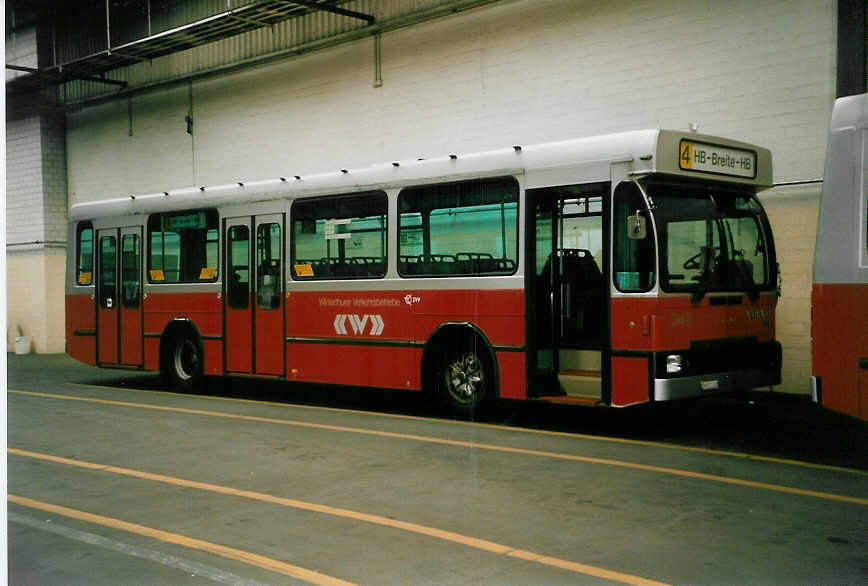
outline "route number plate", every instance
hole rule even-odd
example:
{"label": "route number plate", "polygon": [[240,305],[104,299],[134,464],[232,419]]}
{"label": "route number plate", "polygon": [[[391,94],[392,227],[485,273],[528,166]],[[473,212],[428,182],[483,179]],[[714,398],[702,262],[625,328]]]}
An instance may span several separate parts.
{"label": "route number plate", "polygon": [[695,171],[747,178],[755,178],[757,155],[752,151],[731,148],[684,139],[680,141],[679,154],[679,167],[683,170]]}

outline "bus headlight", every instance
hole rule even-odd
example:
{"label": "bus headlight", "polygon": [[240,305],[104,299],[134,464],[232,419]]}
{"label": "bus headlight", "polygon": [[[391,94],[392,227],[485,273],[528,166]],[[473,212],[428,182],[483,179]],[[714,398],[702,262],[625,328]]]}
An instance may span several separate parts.
{"label": "bus headlight", "polygon": [[683,368],[683,360],[681,355],[677,354],[671,354],[666,357],[666,372],[669,374],[673,374],[680,373]]}

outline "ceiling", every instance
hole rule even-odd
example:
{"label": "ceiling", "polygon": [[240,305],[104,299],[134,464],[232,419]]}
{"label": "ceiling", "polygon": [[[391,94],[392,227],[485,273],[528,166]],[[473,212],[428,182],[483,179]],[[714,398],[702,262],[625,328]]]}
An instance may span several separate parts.
{"label": "ceiling", "polygon": [[[6,69],[23,73],[6,80],[7,93],[16,94],[53,86],[74,80],[94,81],[124,87],[127,82],[110,79],[106,74],[112,70],[202,45],[317,11],[330,12],[358,21],[360,28],[374,25],[374,16],[340,7],[347,1],[333,0],[260,0],[241,5],[236,1],[227,3],[226,9],[173,28],[89,53],[62,63],[36,68],[7,63]],[[7,36],[12,32],[43,23],[56,23],[77,9],[89,11],[90,20],[102,20],[94,24],[104,27],[103,39],[113,38],[111,10],[121,12],[135,8],[141,9],[146,2],[148,11],[167,6],[166,0],[92,0],[81,2],[59,2],[55,0],[21,0],[7,4]]]}

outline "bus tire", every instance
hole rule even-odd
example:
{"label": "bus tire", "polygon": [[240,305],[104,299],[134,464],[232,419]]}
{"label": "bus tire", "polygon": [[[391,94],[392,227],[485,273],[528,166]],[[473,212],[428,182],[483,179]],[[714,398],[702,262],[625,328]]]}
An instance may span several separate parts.
{"label": "bus tire", "polygon": [[489,365],[484,349],[475,337],[451,347],[444,347],[436,374],[436,386],[437,394],[447,409],[453,414],[464,419],[471,418],[486,407],[491,397],[493,370]]}
{"label": "bus tire", "polygon": [[201,386],[203,375],[203,352],[197,340],[192,336],[186,333],[180,333],[171,338],[163,361],[163,374],[166,384],[173,390],[183,392],[197,391]]}

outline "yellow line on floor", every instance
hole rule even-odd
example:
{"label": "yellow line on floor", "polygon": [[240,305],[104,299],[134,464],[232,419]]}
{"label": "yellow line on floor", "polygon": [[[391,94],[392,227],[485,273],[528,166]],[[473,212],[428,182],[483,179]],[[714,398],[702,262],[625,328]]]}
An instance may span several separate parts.
{"label": "yellow line on floor", "polygon": [[608,459],[528,449],[417,435],[307,422],[166,406],[53,394],[10,390],[13,393],[65,400],[197,415],[219,418],[307,428],[421,442],[480,450],[547,458],[624,468],[680,477],[772,491],[796,495],[868,506],[868,499],[772,484],[652,465]]}
{"label": "yellow line on floor", "polygon": [[245,498],[292,508],[350,519],[419,534],[500,555],[517,558],[594,577],[637,586],[662,586],[663,583],[624,573],[543,555],[490,541],[418,524],[361,512],[239,489],[135,470],[71,459],[12,448],[8,448],[9,454],[76,467],[100,471],[188,488]]}
{"label": "yellow line on floor", "polygon": [[142,536],[181,546],[206,552],[285,575],[313,584],[328,586],[352,586],[353,583],[253,553],[128,522],[31,499],[9,493],[8,498],[9,502],[30,508]]}
{"label": "yellow line on floor", "polygon": [[[474,427],[534,435],[580,439],[599,442],[624,444],[713,455],[766,462],[806,468],[839,472],[868,476],[868,471],[838,466],[820,464],[797,460],[739,452],[642,440],[600,436],[586,434],[533,429],[475,422],[459,421],[380,412],[298,404],[292,404],[208,395],[196,395],[196,398],[218,401],[257,405],[276,408],[314,410],[346,414],[359,414],[373,417],[437,423],[441,424]],[[188,398],[192,395],[158,390],[74,383],[64,383],[70,386],[92,389],[101,389]]]}

